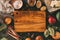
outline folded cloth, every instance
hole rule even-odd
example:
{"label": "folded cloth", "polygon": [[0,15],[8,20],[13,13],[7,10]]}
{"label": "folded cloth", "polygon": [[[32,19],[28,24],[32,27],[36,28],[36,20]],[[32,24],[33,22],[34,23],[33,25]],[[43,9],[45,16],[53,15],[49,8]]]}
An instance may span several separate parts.
{"label": "folded cloth", "polygon": [[[49,12],[52,12],[60,9],[60,7],[52,7],[53,6],[55,6],[53,4],[55,4],[51,2],[53,1],[51,0],[44,0],[45,3]],[[55,0],[54,2],[56,3]],[[52,4],[52,6],[50,5]]]}

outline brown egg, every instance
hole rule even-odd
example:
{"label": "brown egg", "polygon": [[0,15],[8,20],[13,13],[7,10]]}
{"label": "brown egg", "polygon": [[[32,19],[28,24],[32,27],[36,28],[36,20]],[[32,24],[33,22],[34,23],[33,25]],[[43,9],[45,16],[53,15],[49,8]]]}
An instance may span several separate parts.
{"label": "brown egg", "polygon": [[47,10],[46,9],[46,6],[42,6],[40,10],[43,11]]}
{"label": "brown egg", "polygon": [[43,40],[42,36],[37,36],[35,40]]}
{"label": "brown egg", "polygon": [[24,40],[31,40],[31,38],[27,38]]}
{"label": "brown egg", "polygon": [[13,20],[9,17],[6,17],[4,20],[6,24],[10,24],[12,21]]}

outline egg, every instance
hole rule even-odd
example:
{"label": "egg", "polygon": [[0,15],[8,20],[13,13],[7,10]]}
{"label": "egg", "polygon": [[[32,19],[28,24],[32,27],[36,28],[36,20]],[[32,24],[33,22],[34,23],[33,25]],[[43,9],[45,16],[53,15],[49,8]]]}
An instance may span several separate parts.
{"label": "egg", "polygon": [[47,9],[46,6],[42,6],[40,10],[43,11],[45,11]]}

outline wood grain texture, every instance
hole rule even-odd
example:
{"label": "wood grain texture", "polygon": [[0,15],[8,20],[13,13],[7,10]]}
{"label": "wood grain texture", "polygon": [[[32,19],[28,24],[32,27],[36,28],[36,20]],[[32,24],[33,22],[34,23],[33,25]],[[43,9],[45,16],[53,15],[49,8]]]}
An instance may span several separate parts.
{"label": "wood grain texture", "polygon": [[44,32],[46,28],[46,13],[42,11],[15,11],[14,14],[14,27],[16,32]]}

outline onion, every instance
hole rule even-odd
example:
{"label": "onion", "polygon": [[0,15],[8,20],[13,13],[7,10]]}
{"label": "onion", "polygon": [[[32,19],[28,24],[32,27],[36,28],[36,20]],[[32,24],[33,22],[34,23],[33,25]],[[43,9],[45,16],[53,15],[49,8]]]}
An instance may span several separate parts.
{"label": "onion", "polygon": [[43,40],[42,36],[37,36],[35,40]]}
{"label": "onion", "polygon": [[27,38],[24,40],[31,40],[31,38]]}

